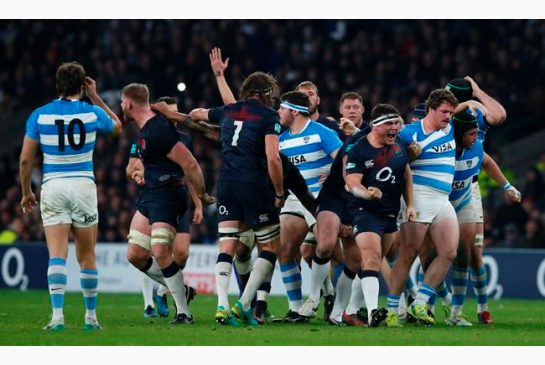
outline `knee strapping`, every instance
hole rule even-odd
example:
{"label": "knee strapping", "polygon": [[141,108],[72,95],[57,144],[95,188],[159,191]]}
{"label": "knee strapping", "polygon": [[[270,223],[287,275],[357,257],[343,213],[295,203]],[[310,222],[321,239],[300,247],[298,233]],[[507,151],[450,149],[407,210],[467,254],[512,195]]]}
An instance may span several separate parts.
{"label": "knee strapping", "polygon": [[221,242],[225,240],[238,240],[240,237],[240,233],[238,228],[222,227],[221,226],[218,230],[219,242]]}
{"label": "knee strapping", "polygon": [[173,242],[175,237],[175,233],[170,230],[171,229],[160,227],[162,228],[156,228],[152,229],[151,234],[151,246],[152,246],[160,244],[167,245],[171,245]]}
{"label": "knee strapping", "polygon": [[246,231],[239,234],[240,238],[239,237],[240,242],[251,250],[254,246],[255,240],[255,235],[254,230],[250,229]]}
{"label": "knee strapping", "polygon": [[303,243],[303,244],[315,246],[317,245],[317,241],[315,236],[314,233],[310,232],[308,232],[305,237]]}
{"label": "knee strapping", "polygon": [[277,224],[266,228],[264,228],[258,231],[255,231],[255,234],[258,240],[261,244],[264,244],[275,240],[279,238],[280,232],[280,226],[281,225]]}
{"label": "knee strapping", "polygon": [[137,244],[138,245],[149,251],[151,250],[151,237],[148,235],[144,234],[137,230],[133,229],[131,229],[127,237],[129,243]]}
{"label": "knee strapping", "polygon": [[476,247],[482,247],[484,243],[484,235],[482,234],[478,234],[475,236],[474,245]]}

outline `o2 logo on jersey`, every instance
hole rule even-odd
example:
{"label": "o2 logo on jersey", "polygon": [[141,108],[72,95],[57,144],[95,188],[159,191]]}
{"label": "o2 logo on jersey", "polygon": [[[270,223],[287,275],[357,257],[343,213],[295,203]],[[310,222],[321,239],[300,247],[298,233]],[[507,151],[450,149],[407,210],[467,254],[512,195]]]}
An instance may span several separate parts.
{"label": "o2 logo on jersey", "polygon": [[388,180],[392,180],[390,182],[391,184],[395,184],[396,177],[397,176],[393,175],[393,170],[389,167],[387,166],[378,171],[375,177],[376,180],[382,182],[387,182]]}
{"label": "o2 logo on jersey", "polygon": [[227,209],[224,205],[220,205],[222,206],[219,206],[218,210],[219,214],[224,215],[228,215],[229,213]]}

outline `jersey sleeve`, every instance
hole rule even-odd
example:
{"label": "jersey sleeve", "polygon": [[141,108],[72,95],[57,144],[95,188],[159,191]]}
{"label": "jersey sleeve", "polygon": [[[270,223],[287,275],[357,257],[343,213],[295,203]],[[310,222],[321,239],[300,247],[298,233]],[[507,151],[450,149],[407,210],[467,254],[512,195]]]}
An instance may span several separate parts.
{"label": "jersey sleeve", "polygon": [[38,115],[37,111],[34,111],[29,117],[27,120],[26,125],[26,131],[25,136],[26,136],[34,140],[39,140],[39,134],[38,123],[37,121]]}
{"label": "jersey sleeve", "polygon": [[114,122],[110,116],[100,107],[99,106],[93,105],[93,110],[94,112],[97,116],[97,129],[101,132],[107,134],[112,132],[114,128]]}
{"label": "jersey sleeve", "polygon": [[346,171],[347,175],[357,173],[364,174],[365,170],[365,157],[362,152],[362,145],[359,140],[347,154]]}
{"label": "jersey sleeve", "polygon": [[275,135],[279,135],[281,131],[281,128],[279,114],[275,112],[269,115],[266,119],[265,126],[265,135],[271,134]]}
{"label": "jersey sleeve", "polygon": [[337,133],[332,130],[325,128],[323,128],[320,133],[322,141],[322,146],[324,151],[329,155],[336,150],[337,150],[341,147],[343,143],[338,136]]}
{"label": "jersey sleeve", "polygon": [[211,122],[219,124],[222,118],[224,113],[223,110],[225,108],[221,107],[215,107],[217,108],[213,108],[209,109],[208,114],[208,120]]}

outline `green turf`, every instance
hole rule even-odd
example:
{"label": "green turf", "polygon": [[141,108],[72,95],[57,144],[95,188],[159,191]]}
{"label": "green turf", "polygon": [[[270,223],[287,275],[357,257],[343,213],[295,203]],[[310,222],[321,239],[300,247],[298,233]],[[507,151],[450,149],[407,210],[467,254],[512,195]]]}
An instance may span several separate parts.
{"label": "green turf", "polygon": [[[49,297],[46,291],[30,291],[0,290],[0,345],[200,345],[204,346],[227,345],[346,345],[350,346],[429,345],[545,345],[545,300],[509,300],[491,301],[490,308],[496,323],[492,326],[475,324],[475,301],[468,300],[465,311],[475,326],[468,328],[452,328],[442,324],[443,316],[438,305],[438,325],[430,328],[410,325],[397,329],[382,327],[376,328],[334,327],[324,322],[319,311],[319,317],[306,324],[268,324],[264,326],[236,328],[221,326],[214,322],[216,296],[198,295],[190,306],[195,319],[195,325],[169,325],[170,318],[143,319],[143,307],[141,294],[99,294],[98,316],[103,329],[95,334],[82,331],[84,309],[81,294],[67,293],[65,303],[65,331],[60,333],[49,333],[42,330],[50,315]],[[287,311],[286,300],[282,297],[271,297],[270,304],[273,314],[281,316]]]}

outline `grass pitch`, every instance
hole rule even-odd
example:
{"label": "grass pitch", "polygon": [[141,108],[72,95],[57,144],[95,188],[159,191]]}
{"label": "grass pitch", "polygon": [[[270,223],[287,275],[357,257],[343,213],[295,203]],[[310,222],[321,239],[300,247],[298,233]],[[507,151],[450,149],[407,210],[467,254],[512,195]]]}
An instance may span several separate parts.
{"label": "grass pitch", "polygon": [[[216,297],[209,295],[197,295],[190,307],[196,322],[192,325],[169,325],[170,318],[143,318],[143,298],[138,294],[112,294],[100,293],[97,311],[102,330],[93,334],[82,330],[84,309],[82,295],[78,293],[67,293],[65,300],[65,332],[51,333],[41,330],[49,319],[51,310],[47,290],[34,290],[23,292],[12,290],[0,290],[0,346],[48,345],[73,346],[135,345],[208,346],[293,346],[394,346],[431,345],[500,346],[545,345],[545,300],[522,300],[504,299],[489,303],[496,324],[489,327],[476,323],[475,300],[467,299],[465,312],[475,326],[468,328],[453,328],[443,324],[444,317],[439,304],[437,308],[437,325],[433,327],[421,327],[408,324],[398,329],[385,328],[339,327],[331,326],[322,320],[322,304],[317,318],[306,324],[268,324],[263,326],[234,328],[218,325],[214,320]],[[284,316],[288,308],[285,297],[271,297],[269,304],[272,313],[278,317]],[[172,312],[172,301],[169,296],[169,304]],[[385,305],[385,298],[381,298],[381,305]],[[231,305],[237,299],[231,297]]]}

